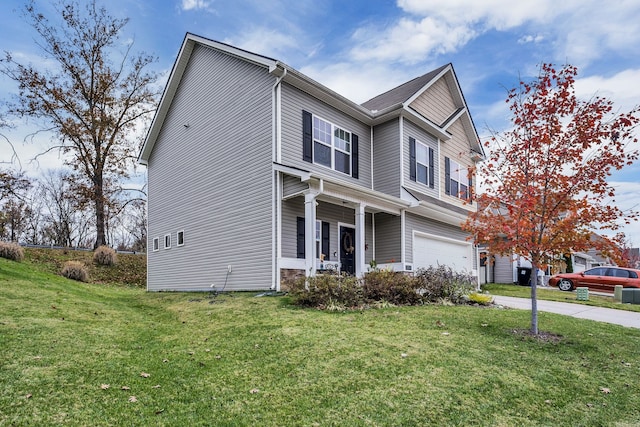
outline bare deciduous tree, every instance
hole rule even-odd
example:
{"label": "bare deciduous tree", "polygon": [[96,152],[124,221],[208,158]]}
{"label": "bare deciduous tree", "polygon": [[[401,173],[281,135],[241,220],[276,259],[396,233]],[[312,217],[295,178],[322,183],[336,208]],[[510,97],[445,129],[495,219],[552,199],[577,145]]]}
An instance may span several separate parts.
{"label": "bare deciduous tree", "polygon": [[6,113],[40,120],[43,127],[54,132],[58,142],[47,151],[59,149],[67,155],[65,161],[74,170],[78,201],[90,202],[94,211],[96,234],[95,247],[106,243],[106,206],[108,202],[105,190],[108,182],[113,188],[128,175],[128,169],[135,158],[136,144],[132,135],[143,126],[154,110],[158,94],[152,89],[157,75],[147,70],[155,58],[143,53],[132,55],[131,44],[126,45],[124,52],[117,51],[123,46],[119,37],[129,19],[116,19],[92,0],[82,7],[75,1],[62,1],[55,4],[60,19],[50,20],[38,11],[33,0],[25,6],[25,18],[39,36],[38,44],[46,60],[40,64],[56,64],[51,68],[20,63],[8,52],[0,62],[0,71],[18,84],[18,93],[13,101],[5,103]]}

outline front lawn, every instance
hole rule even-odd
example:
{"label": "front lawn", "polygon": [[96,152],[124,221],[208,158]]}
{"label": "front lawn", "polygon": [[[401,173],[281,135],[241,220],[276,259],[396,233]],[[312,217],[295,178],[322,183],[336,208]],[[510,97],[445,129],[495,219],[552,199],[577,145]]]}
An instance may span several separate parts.
{"label": "front lawn", "polygon": [[536,340],[518,332],[529,326],[530,315],[527,311],[466,306],[429,306],[376,309],[352,312],[327,312],[291,306],[287,297],[258,296],[254,293],[224,294],[146,293],[138,288],[78,283],[35,269],[33,264],[0,260],[0,425],[21,426],[30,425],[285,426],[490,425],[494,426],[633,425],[640,423],[640,330],[540,312],[540,329],[557,335],[558,340]]}

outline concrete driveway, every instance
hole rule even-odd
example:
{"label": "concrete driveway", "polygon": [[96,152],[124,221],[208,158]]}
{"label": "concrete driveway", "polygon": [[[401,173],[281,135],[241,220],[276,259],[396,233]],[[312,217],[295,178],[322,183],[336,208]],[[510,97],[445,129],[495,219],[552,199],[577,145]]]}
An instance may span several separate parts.
{"label": "concrete driveway", "polygon": [[[635,328],[640,328],[640,312],[594,307],[586,305],[542,300],[538,299],[537,303],[538,311],[548,312],[570,316],[578,318],[587,319]],[[531,298],[522,298],[502,296],[494,296],[494,303],[507,307],[519,309],[531,310]]]}

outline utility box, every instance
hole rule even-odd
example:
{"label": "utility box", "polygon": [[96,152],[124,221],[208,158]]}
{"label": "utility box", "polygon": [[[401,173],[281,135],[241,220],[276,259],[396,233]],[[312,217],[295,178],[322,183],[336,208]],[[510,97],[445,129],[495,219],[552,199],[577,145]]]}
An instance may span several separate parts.
{"label": "utility box", "polygon": [[640,304],[640,289],[632,288],[623,288],[622,291],[621,302],[624,303],[636,304]]}
{"label": "utility box", "polygon": [[589,297],[589,292],[587,287],[578,287],[576,290],[577,296],[577,300],[580,301],[588,301]]}
{"label": "utility box", "polygon": [[622,302],[622,294],[623,286],[621,285],[615,285],[614,290],[614,301],[618,302]]}

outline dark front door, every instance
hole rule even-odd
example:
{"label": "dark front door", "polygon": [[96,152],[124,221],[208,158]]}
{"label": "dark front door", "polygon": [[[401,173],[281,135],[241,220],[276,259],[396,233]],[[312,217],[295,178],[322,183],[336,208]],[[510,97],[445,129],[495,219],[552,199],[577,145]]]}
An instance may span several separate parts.
{"label": "dark front door", "polygon": [[341,271],[350,274],[355,274],[355,229],[353,228],[340,226],[340,253]]}

